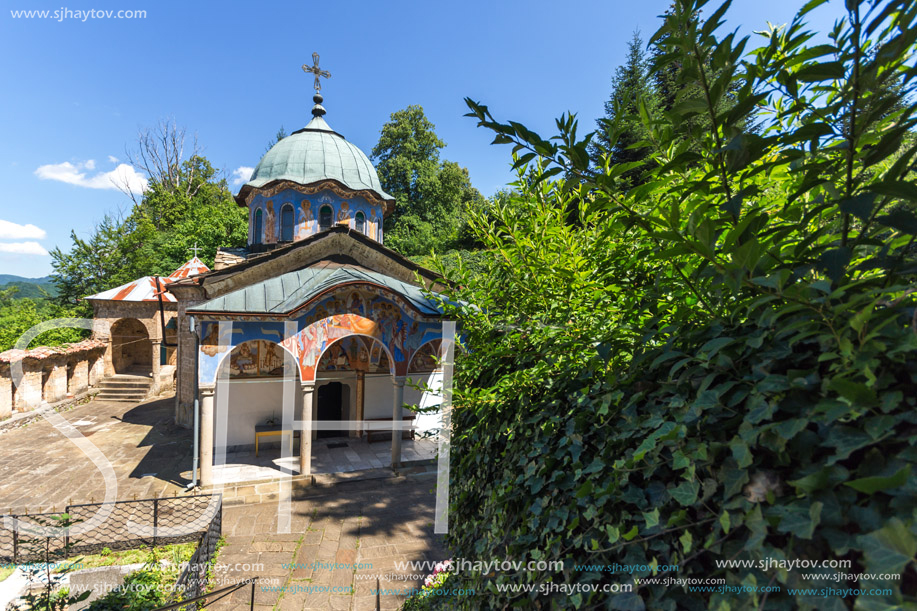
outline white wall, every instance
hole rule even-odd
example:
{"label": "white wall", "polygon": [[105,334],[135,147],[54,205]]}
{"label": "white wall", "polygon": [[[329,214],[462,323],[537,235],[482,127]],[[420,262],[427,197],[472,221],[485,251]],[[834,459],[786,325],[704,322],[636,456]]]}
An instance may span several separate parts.
{"label": "white wall", "polygon": [[[227,444],[231,452],[234,446],[254,446],[254,428],[273,415],[278,419],[282,418],[283,380],[232,380],[228,382],[229,392],[229,403],[227,425]],[[390,418],[392,413],[394,389],[391,377],[367,375],[364,384],[364,419]],[[353,372],[322,372],[320,379],[316,381],[314,400],[320,387],[332,381],[340,381],[345,387],[342,392],[343,404],[343,419],[348,420],[355,418],[356,382]],[[423,392],[406,384],[404,391],[405,404],[426,407],[440,405],[441,396],[433,392]],[[441,428],[441,413],[436,413],[418,414],[414,424],[419,432]],[[416,382],[424,381],[432,389],[440,390],[442,382],[442,372],[430,374],[414,374],[407,377]],[[292,381],[296,420],[302,419],[302,394],[298,381]],[[219,411],[221,402],[220,392],[222,385],[218,383],[215,401],[215,412]],[[216,433],[219,416],[216,412],[214,439],[219,447],[219,438]],[[265,443],[277,443],[280,437],[270,437]]]}
{"label": "white wall", "polygon": [[[428,374],[409,374],[408,379],[421,386],[429,387],[431,391],[422,393],[419,389],[410,388],[406,384],[405,391],[405,402],[423,408],[439,406],[442,401],[441,391],[442,387],[442,372],[435,372]],[[418,413],[414,423],[418,433],[440,429],[442,425],[442,416],[440,411],[429,413]]]}
{"label": "white wall", "polygon": [[[256,425],[263,424],[267,418],[273,415],[280,420],[283,416],[283,380],[232,380],[228,382],[229,392],[227,431],[227,445],[231,448],[235,446],[254,446],[254,429]],[[298,380],[289,383],[293,388],[295,419],[302,419],[302,393]],[[214,435],[215,445],[219,447],[220,441],[217,435],[222,385],[218,383],[215,399]],[[272,437],[262,441],[266,443],[277,443],[280,437]]]}

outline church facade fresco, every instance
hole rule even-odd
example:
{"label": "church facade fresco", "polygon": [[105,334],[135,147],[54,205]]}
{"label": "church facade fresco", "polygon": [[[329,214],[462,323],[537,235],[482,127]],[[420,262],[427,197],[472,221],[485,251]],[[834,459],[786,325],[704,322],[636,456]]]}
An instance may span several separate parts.
{"label": "church facade fresco", "polygon": [[[362,215],[363,234],[382,243],[382,220],[384,212],[384,202],[374,201],[355,195],[348,195],[330,188],[324,188],[312,194],[305,193],[290,187],[274,192],[270,189],[262,190],[253,195],[249,204],[249,244],[274,244],[283,240],[283,211],[286,206],[292,207],[293,222],[292,241],[298,241],[319,232],[323,206],[330,208],[330,225],[345,223],[352,229],[358,229],[358,215]],[[260,209],[262,217],[261,228],[261,236],[254,235],[258,224],[254,218]]]}
{"label": "church facade fresco", "polygon": [[[213,385],[220,364],[229,352],[235,354],[236,347],[258,340],[270,342],[287,351],[295,358],[302,382],[314,381],[318,370],[329,367],[368,371],[385,371],[397,376],[406,376],[419,348],[424,353],[415,361],[423,366],[423,370],[431,371],[434,361],[431,351],[438,351],[433,342],[442,338],[442,322],[439,318],[420,315],[399,295],[382,287],[362,283],[336,287],[291,316],[265,316],[251,317],[214,315],[211,319],[201,321],[201,348],[199,358],[199,384]],[[232,321],[231,332],[219,338],[219,320]],[[285,335],[286,321],[296,321],[296,332],[289,336]],[[230,360],[230,371],[241,369]]]}

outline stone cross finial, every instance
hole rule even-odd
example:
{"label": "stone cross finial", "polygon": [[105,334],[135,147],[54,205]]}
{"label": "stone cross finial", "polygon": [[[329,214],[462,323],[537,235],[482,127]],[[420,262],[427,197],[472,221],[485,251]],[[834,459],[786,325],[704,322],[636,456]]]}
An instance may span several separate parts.
{"label": "stone cross finial", "polygon": [[312,67],[307,64],[303,64],[302,68],[305,73],[314,75],[314,88],[317,94],[321,89],[320,77],[326,78],[330,78],[331,76],[330,72],[320,69],[319,64],[319,54],[315,51],[312,55],[314,63]]}

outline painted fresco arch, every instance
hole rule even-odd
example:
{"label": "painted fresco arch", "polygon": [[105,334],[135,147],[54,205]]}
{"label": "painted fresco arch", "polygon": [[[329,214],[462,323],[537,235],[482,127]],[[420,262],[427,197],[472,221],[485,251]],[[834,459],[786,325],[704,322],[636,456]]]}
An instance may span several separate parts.
{"label": "painted fresco arch", "polygon": [[320,359],[327,349],[338,340],[352,336],[358,336],[378,343],[396,377],[406,376],[412,359],[423,346],[442,337],[442,319],[437,316],[423,315],[408,301],[390,289],[373,283],[360,282],[339,284],[322,293],[294,312],[274,315],[266,314],[253,315],[215,314],[201,321],[201,340],[199,360],[199,381],[203,386],[215,383],[218,364],[240,343],[254,339],[266,339],[282,345],[296,360],[302,383],[314,383]]}
{"label": "painted fresco arch", "polygon": [[[275,377],[282,380],[283,372],[284,362],[288,359],[296,364],[296,357],[282,343],[264,339],[249,339],[234,345],[222,354],[216,366],[215,380],[219,380],[225,368],[229,368],[228,378],[235,379]],[[298,367],[293,367],[294,373],[298,380],[299,374]],[[275,354],[266,354],[266,348],[273,350]],[[244,365],[251,365],[251,371],[248,367]]]}
{"label": "painted fresco arch", "polygon": [[[357,353],[349,352],[346,347],[342,349],[346,355],[349,369],[355,371],[368,371],[379,364],[384,357],[387,366],[388,375],[395,376],[396,374],[393,358],[389,350],[378,337],[356,333],[333,340],[329,343],[318,357],[315,370],[316,375],[322,370],[320,366],[323,360],[336,346],[340,347],[350,340],[357,342]],[[360,350],[366,350],[365,361],[362,357]]]}

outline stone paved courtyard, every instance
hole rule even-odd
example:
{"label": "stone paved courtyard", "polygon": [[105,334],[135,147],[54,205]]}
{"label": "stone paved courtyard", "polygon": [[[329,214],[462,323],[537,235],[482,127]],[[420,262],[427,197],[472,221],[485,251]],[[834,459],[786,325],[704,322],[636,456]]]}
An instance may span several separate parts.
{"label": "stone paved courtyard", "polygon": [[[448,557],[440,538],[433,535],[434,473],[421,473],[379,480],[348,481],[331,486],[311,487],[291,501],[291,533],[278,533],[277,502],[223,507],[223,528],[226,544],[220,555],[215,587],[256,576],[260,581],[256,593],[256,609],[376,609],[376,597],[370,591],[378,586],[396,591],[419,587],[423,571],[396,571],[396,561],[439,561]],[[90,440],[110,459],[118,480],[118,499],[180,495],[188,481],[192,445],[191,432],[172,425],[173,399],[169,397],[140,404],[94,401],[61,414]],[[89,458],[44,419],[0,433],[0,512],[12,512],[62,510],[65,504],[103,500],[104,480]],[[216,603],[212,608],[223,610],[246,608],[250,589]],[[382,609],[399,609],[404,596],[389,593],[378,597]],[[376,443],[371,449],[388,450],[386,443]]]}
{"label": "stone paved courtyard", "polygon": [[[189,481],[180,475],[190,470],[193,448],[191,431],[173,425],[174,399],[169,397],[140,404],[121,402],[93,401],[60,414],[101,450],[111,463],[118,480],[117,500],[178,495]],[[46,420],[40,419],[22,428],[4,431],[0,436],[0,513],[34,511],[55,509],[62,510],[68,502],[78,503],[104,500],[105,490],[103,476],[86,455]]]}
{"label": "stone paved courtyard", "polygon": [[[307,610],[368,610],[376,608],[376,596],[372,593],[379,575],[379,587],[390,591],[421,587],[421,581],[409,578],[417,574],[407,570],[396,570],[395,563],[401,561],[441,561],[448,557],[440,537],[433,535],[435,478],[430,475],[393,480],[343,483],[292,503],[291,534],[278,534],[277,502],[224,508],[224,535],[227,543],[220,553],[216,587],[256,576],[260,579],[255,595],[256,609]],[[246,608],[252,591],[247,588],[209,607],[223,611]],[[378,596],[381,609],[399,609],[405,596],[389,593]],[[254,571],[251,565],[263,565]]]}

